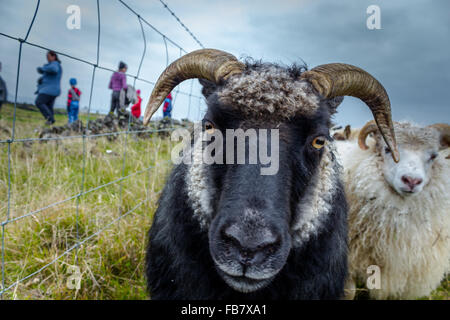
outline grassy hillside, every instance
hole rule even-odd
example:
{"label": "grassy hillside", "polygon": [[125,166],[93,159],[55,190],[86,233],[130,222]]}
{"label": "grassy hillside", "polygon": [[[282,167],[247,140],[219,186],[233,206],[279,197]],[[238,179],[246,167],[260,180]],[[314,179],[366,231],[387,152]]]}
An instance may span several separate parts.
{"label": "grassy hillside", "polygon": [[[5,287],[41,268],[73,246],[77,238],[77,220],[78,224],[78,239],[92,237],[79,248],[62,257],[55,263],[6,292],[3,298],[35,299],[146,299],[144,272],[144,251],[147,233],[158,197],[170,167],[169,158],[169,143],[155,135],[152,139],[143,140],[128,136],[125,167],[123,155],[126,135],[121,135],[116,141],[110,142],[103,137],[88,140],[85,147],[86,153],[84,192],[134,173],[140,172],[126,179],[87,193],[79,199],[75,198],[7,224],[5,228]],[[11,145],[11,187],[10,220],[38,209],[69,198],[80,192],[83,168],[83,139],[68,139],[60,141],[40,142],[16,142]],[[39,112],[32,112],[17,109],[16,138],[36,137],[44,121]],[[7,208],[8,173],[7,156],[7,144],[0,144],[0,209],[1,221],[5,220]],[[72,274],[68,267],[75,264],[76,256],[82,275],[81,290],[68,289],[67,284]],[[2,110],[1,128],[9,128],[12,118],[12,105],[6,105]],[[119,221],[108,226],[112,221],[140,204],[145,198],[149,198],[134,211]],[[56,125],[64,124],[68,119],[63,115],[56,115]],[[0,130],[0,140],[10,138],[4,130]],[[104,231],[93,237],[96,232],[106,227]],[[150,166],[157,166],[151,170],[143,171]],[[119,194],[122,187],[122,200]]]}
{"label": "grassy hillside", "polygon": [[[77,239],[89,239],[79,248],[68,253],[46,268],[12,288],[3,295],[5,299],[142,299],[148,298],[145,288],[144,262],[146,234],[151,223],[157,199],[169,171],[170,142],[157,136],[146,140],[135,139],[131,134],[128,138],[126,159],[123,158],[125,135],[121,135],[116,141],[110,142],[104,137],[87,140],[85,148],[87,162],[83,163],[83,139],[73,139],[45,142],[16,142],[11,145],[11,186],[10,219],[20,218],[5,226],[5,283],[6,287],[46,266],[73,246]],[[16,138],[36,137],[44,121],[40,113],[18,109],[16,120]],[[8,171],[7,143],[2,143],[0,149],[0,221],[5,221],[7,209]],[[11,127],[13,110],[11,105],[5,105],[1,112],[0,127],[0,140],[10,138],[6,129]],[[70,265],[79,265],[81,273],[81,286],[79,290],[68,288],[67,284],[71,279]],[[449,299],[450,286],[448,278],[437,291],[424,299]],[[23,215],[69,198],[81,191],[83,166],[86,172],[82,190],[90,192],[78,199],[74,198],[22,218]],[[149,167],[156,166],[150,170],[141,172],[118,183],[112,183],[95,190],[93,189]],[[63,125],[67,120],[66,115],[56,115],[56,125]],[[118,222],[113,221],[137,206],[145,199],[149,199]],[[87,115],[81,115],[81,119],[85,120]],[[120,193],[122,187],[122,199]]]}

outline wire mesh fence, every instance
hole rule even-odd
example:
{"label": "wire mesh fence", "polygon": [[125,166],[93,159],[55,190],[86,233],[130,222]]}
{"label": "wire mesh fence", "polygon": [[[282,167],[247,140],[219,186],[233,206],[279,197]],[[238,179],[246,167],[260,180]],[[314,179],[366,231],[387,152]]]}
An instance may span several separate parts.
{"label": "wire mesh fence", "polygon": [[[154,205],[158,191],[155,187],[159,167],[167,167],[169,163],[170,147],[170,139],[153,138],[143,145],[136,143],[137,134],[148,133],[154,137],[159,134],[171,132],[176,127],[154,128],[143,130],[133,130],[130,115],[126,130],[95,134],[89,134],[89,126],[92,119],[91,109],[93,92],[96,88],[95,82],[97,70],[115,71],[101,64],[100,58],[101,40],[101,0],[96,0],[97,16],[97,31],[96,58],[94,62],[63,52],[54,51],[61,56],[91,67],[89,98],[86,120],[86,129],[82,134],[52,137],[17,137],[18,91],[23,57],[22,52],[25,45],[45,50],[53,50],[45,45],[29,42],[29,36],[40,10],[41,1],[37,0],[33,16],[23,39],[0,32],[0,36],[18,41],[18,54],[12,120],[9,137],[0,140],[0,147],[6,152],[1,160],[7,169],[5,180],[6,198],[4,202],[5,214],[1,222],[1,277],[0,298],[5,299],[7,293],[16,290],[17,286],[31,279],[70,254],[73,254],[73,265],[80,265],[79,252],[94,238],[112,227],[121,220],[136,212],[147,204]],[[65,247],[56,254],[33,269],[22,267],[20,273],[10,272],[11,266],[18,261],[8,261],[8,237],[16,231],[14,226],[25,222],[40,224],[39,215],[72,203],[64,214],[71,217],[71,224],[74,228],[74,238],[65,241]],[[30,164],[19,165],[19,159],[25,151],[35,158],[40,158],[38,153],[53,152],[53,166],[75,166],[80,175],[73,179],[73,184],[66,189],[79,190],[67,197],[48,203],[42,200],[42,206],[31,208],[28,200],[39,195],[47,183],[57,183],[63,173],[56,173],[52,182],[46,181],[48,172],[45,165],[40,173],[41,181],[35,185],[26,183],[22,185],[20,176],[28,174],[22,171],[30,170]],[[160,64],[169,65],[168,43],[179,49],[180,56],[188,52],[150,23],[124,1],[118,0],[120,4],[135,16],[139,23],[143,44],[143,49],[136,74],[127,74],[133,81],[133,87],[139,81],[152,85],[156,82],[141,77],[141,70],[144,59],[151,59],[147,51],[147,40],[145,26],[158,34],[165,47],[166,59]],[[94,224],[99,227],[95,230],[83,231],[80,222],[83,215],[83,200],[97,196],[99,203],[104,203],[104,209],[111,211],[117,208],[117,214],[106,222]],[[121,137],[113,143],[121,152],[114,152],[115,160],[108,163],[115,175],[101,176],[103,164],[93,158],[99,148],[108,148],[111,144],[93,142],[106,137]],[[124,204],[125,183],[134,177],[142,181],[141,193],[145,196],[133,200],[133,204]],[[174,95],[174,106],[179,93],[188,96],[187,119],[196,107],[198,119],[202,111],[202,97],[192,94],[193,86],[191,81],[190,91],[186,92],[177,88]],[[165,3],[160,1],[177,20],[199,46],[204,47],[195,36]],[[139,158],[139,166],[128,161],[130,157]],[[57,153],[53,147],[42,144],[54,142],[58,147]],[[62,196],[56,193],[45,197],[46,200]],[[29,145],[38,142],[39,149]],[[13,204],[13,197],[16,192],[17,199]],[[41,242],[34,245],[46,247]],[[23,209],[19,213],[13,207]],[[145,156],[139,157],[145,150]],[[106,192],[109,187],[115,189]],[[55,165],[58,161],[63,163]]]}

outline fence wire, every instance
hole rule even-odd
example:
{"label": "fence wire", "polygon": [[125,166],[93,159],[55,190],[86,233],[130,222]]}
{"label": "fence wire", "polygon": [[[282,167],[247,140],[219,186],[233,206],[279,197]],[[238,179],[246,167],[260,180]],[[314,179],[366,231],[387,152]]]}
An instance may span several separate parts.
{"label": "fence wire", "polygon": [[160,0],[161,3],[171,14],[186,31],[202,49],[203,48],[205,47],[203,45],[198,39],[191,31],[168,6],[164,1]]}
{"label": "fence wire", "polygon": [[[146,197],[128,211],[122,213],[123,201],[123,181],[138,175],[148,173],[148,178],[150,182],[151,170],[171,160],[166,160],[147,167],[129,174],[125,176],[125,170],[127,158],[128,138],[129,134],[168,132],[173,131],[175,127],[159,129],[131,130],[131,115],[128,119],[127,130],[96,134],[89,134],[89,126],[93,93],[95,86],[96,73],[97,69],[113,72],[115,71],[100,64],[101,18],[100,0],[96,0],[97,14],[97,38],[95,63],[64,52],[60,52],[46,46],[28,41],[29,36],[40,8],[40,0],[37,0],[34,13],[24,39],[0,32],[0,36],[17,41],[19,45],[15,86],[11,135],[9,139],[0,140],[0,145],[7,145],[7,196],[6,219],[0,223],[2,233],[1,240],[1,276],[0,299],[4,298],[4,293],[26,280],[36,275],[55,263],[68,254],[75,250],[75,264],[78,264],[78,251],[83,244],[106,230],[135,211],[150,199],[150,187],[146,191]],[[82,135],[37,138],[31,137],[16,139],[17,101],[22,58],[22,51],[24,44],[44,50],[52,50],[61,56],[91,66],[92,72],[88,104],[86,129]],[[56,141],[68,139],[82,139],[82,174],[78,193],[59,201],[51,203],[38,209],[33,210],[19,216],[11,218],[11,206],[12,184],[11,180],[12,162],[12,153],[11,148],[14,143],[19,143],[41,141]],[[8,225],[39,214],[51,208],[58,206],[76,199],[76,242],[62,253],[37,270],[7,285],[6,284],[7,277],[5,265],[5,232]],[[86,174],[87,144],[89,139],[110,136],[119,136],[124,135],[121,176],[114,180],[86,190]],[[81,240],[79,232],[79,223],[80,203],[83,196],[115,184],[119,184],[119,200],[117,217],[92,234]],[[184,48],[167,36],[144,18],[123,0],[118,0],[125,8],[135,15],[138,20],[144,46],[140,60],[137,74],[125,74],[133,79],[133,87],[137,80],[154,86],[154,81],[140,77],[141,68],[147,53],[147,41],[144,24],[161,36],[165,49],[166,56],[164,63],[167,67],[169,60],[168,43],[178,48],[180,56],[187,52]],[[192,83],[191,81],[190,92],[184,92],[177,87],[173,101],[174,105],[178,94],[188,95],[188,110],[186,118],[190,116],[192,99],[198,99],[198,117],[202,111],[201,107],[202,97],[192,94]],[[164,6],[197,43],[203,49],[202,44],[165,3],[159,0]]]}

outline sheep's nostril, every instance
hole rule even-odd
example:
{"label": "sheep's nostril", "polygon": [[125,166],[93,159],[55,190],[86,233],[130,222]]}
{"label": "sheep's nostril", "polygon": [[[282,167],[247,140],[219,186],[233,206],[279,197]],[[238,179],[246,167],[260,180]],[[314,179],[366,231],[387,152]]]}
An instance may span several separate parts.
{"label": "sheep's nostril", "polygon": [[229,226],[221,231],[221,236],[222,240],[227,246],[231,247],[230,253],[244,265],[249,266],[259,262],[276,253],[281,245],[281,237],[277,234],[273,233],[269,228],[261,228],[258,232],[254,232],[255,236],[249,236],[249,231],[245,232],[236,224]]}
{"label": "sheep's nostril", "polygon": [[419,185],[424,181],[420,178],[413,178],[409,176],[402,176],[402,178],[401,179],[404,184],[408,186],[411,190],[414,189],[415,186]]}
{"label": "sheep's nostril", "polygon": [[221,235],[223,241],[228,244],[239,249],[241,249],[242,248],[240,240],[238,236],[235,232],[231,232],[229,227],[228,229],[222,230]]}
{"label": "sheep's nostril", "polygon": [[259,247],[255,248],[260,252],[264,252],[267,255],[271,255],[275,253],[280,246],[281,245],[281,241],[279,238],[275,238],[268,241],[264,242],[257,246]]}

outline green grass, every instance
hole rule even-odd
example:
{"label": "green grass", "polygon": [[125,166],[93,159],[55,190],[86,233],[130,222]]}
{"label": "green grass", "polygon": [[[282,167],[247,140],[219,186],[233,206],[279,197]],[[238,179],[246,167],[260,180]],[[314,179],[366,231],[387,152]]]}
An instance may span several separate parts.
{"label": "green grass", "polygon": [[[123,155],[125,142],[125,134],[112,142],[103,137],[86,140],[86,154],[84,192],[151,166],[155,167],[142,173],[134,175],[120,182],[112,184],[19,220],[8,223],[4,228],[5,248],[5,287],[37,271],[70,248],[80,239],[85,239],[110,224],[104,231],[94,236],[79,248],[62,257],[55,263],[4,293],[4,299],[147,299],[144,274],[144,263],[146,235],[151,223],[157,199],[170,169],[169,156],[169,142],[155,134],[152,138],[144,140],[128,135],[125,167]],[[83,168],[83,141],[79,138],[59,141],[41,142],[16,142],[11,145],[11,195],[9,219],[14,219],[45,206],[72,197],[80,192]],[[17,109],[16,120],[16,138],[34,138],[44,121],[40,113]],[[8,172],[7,143],[0,145],[0,221],[5,221],[7,212]],[[67,285],[71,275],[67,268],[75,264],[79,266],[82,277],[80,290],[69,289]],[[3,105],[0,129],[10,128],[13,111],[12,105]],[[134,211],[117,222],[111,223],[115,219],[138,205],[141,201],[145,202]],[[64,115],[56,115],[56,125],[64,124],[67,119]],[[0,140],[9,139],[8,130],[0,130]],[[122,199],[119,194],[122,186]]]}
{"label": "green grass", "polygon": [[[115,183],[84,195],[77,202],[76,198],[6,225],[4,229],[5,249],[5,282],[6,286],[37,271],[70,248],[79,240],[91,236],[137,205],[144,199],[149,198],[138,209],[93,237],[79,248],[67,254],[45,269],[4,293],[3,299],[148,299],[144,275],[144,264],[146,237],[161,189],[170,170],[169,156],[170,142],[156,135],[149,139],[143,140],[128,137],[127,157],[123,169],[124,135],[115,141],[110,142],[104,137],[87,140],[84,187],[86,191],[115,180],[124,176],[156,164],[155,168],[122,181],[122,199],[120,199],[120,183]],[[17,141],[11,145],[11,187],[10,220],[35,210],[80,193],[83,168],[83,146],[81,138],[58,141],[26,143]],[[16,116],[16,138],[35,138],[44,121],[40,113],[18,109]],[[5,221],[7,212],[8,172],[7,144],[3,142],[0,146],[0,221]],[[7,104],[2,107],[0,122],[0,140],[9,139],[8,128],[12,125],[13,107]],[[69,289],[67,284],[72,274],[68,269],[73,265],[79,266],[82,277],[80,290]],[[446,278],[438,289],[425,299],[450,299],[450,278]],[[56,126],[66,123],[67,117],[63,115],[56,115]],[[79,117],[85,121],[87,116],[83,114]]]}

